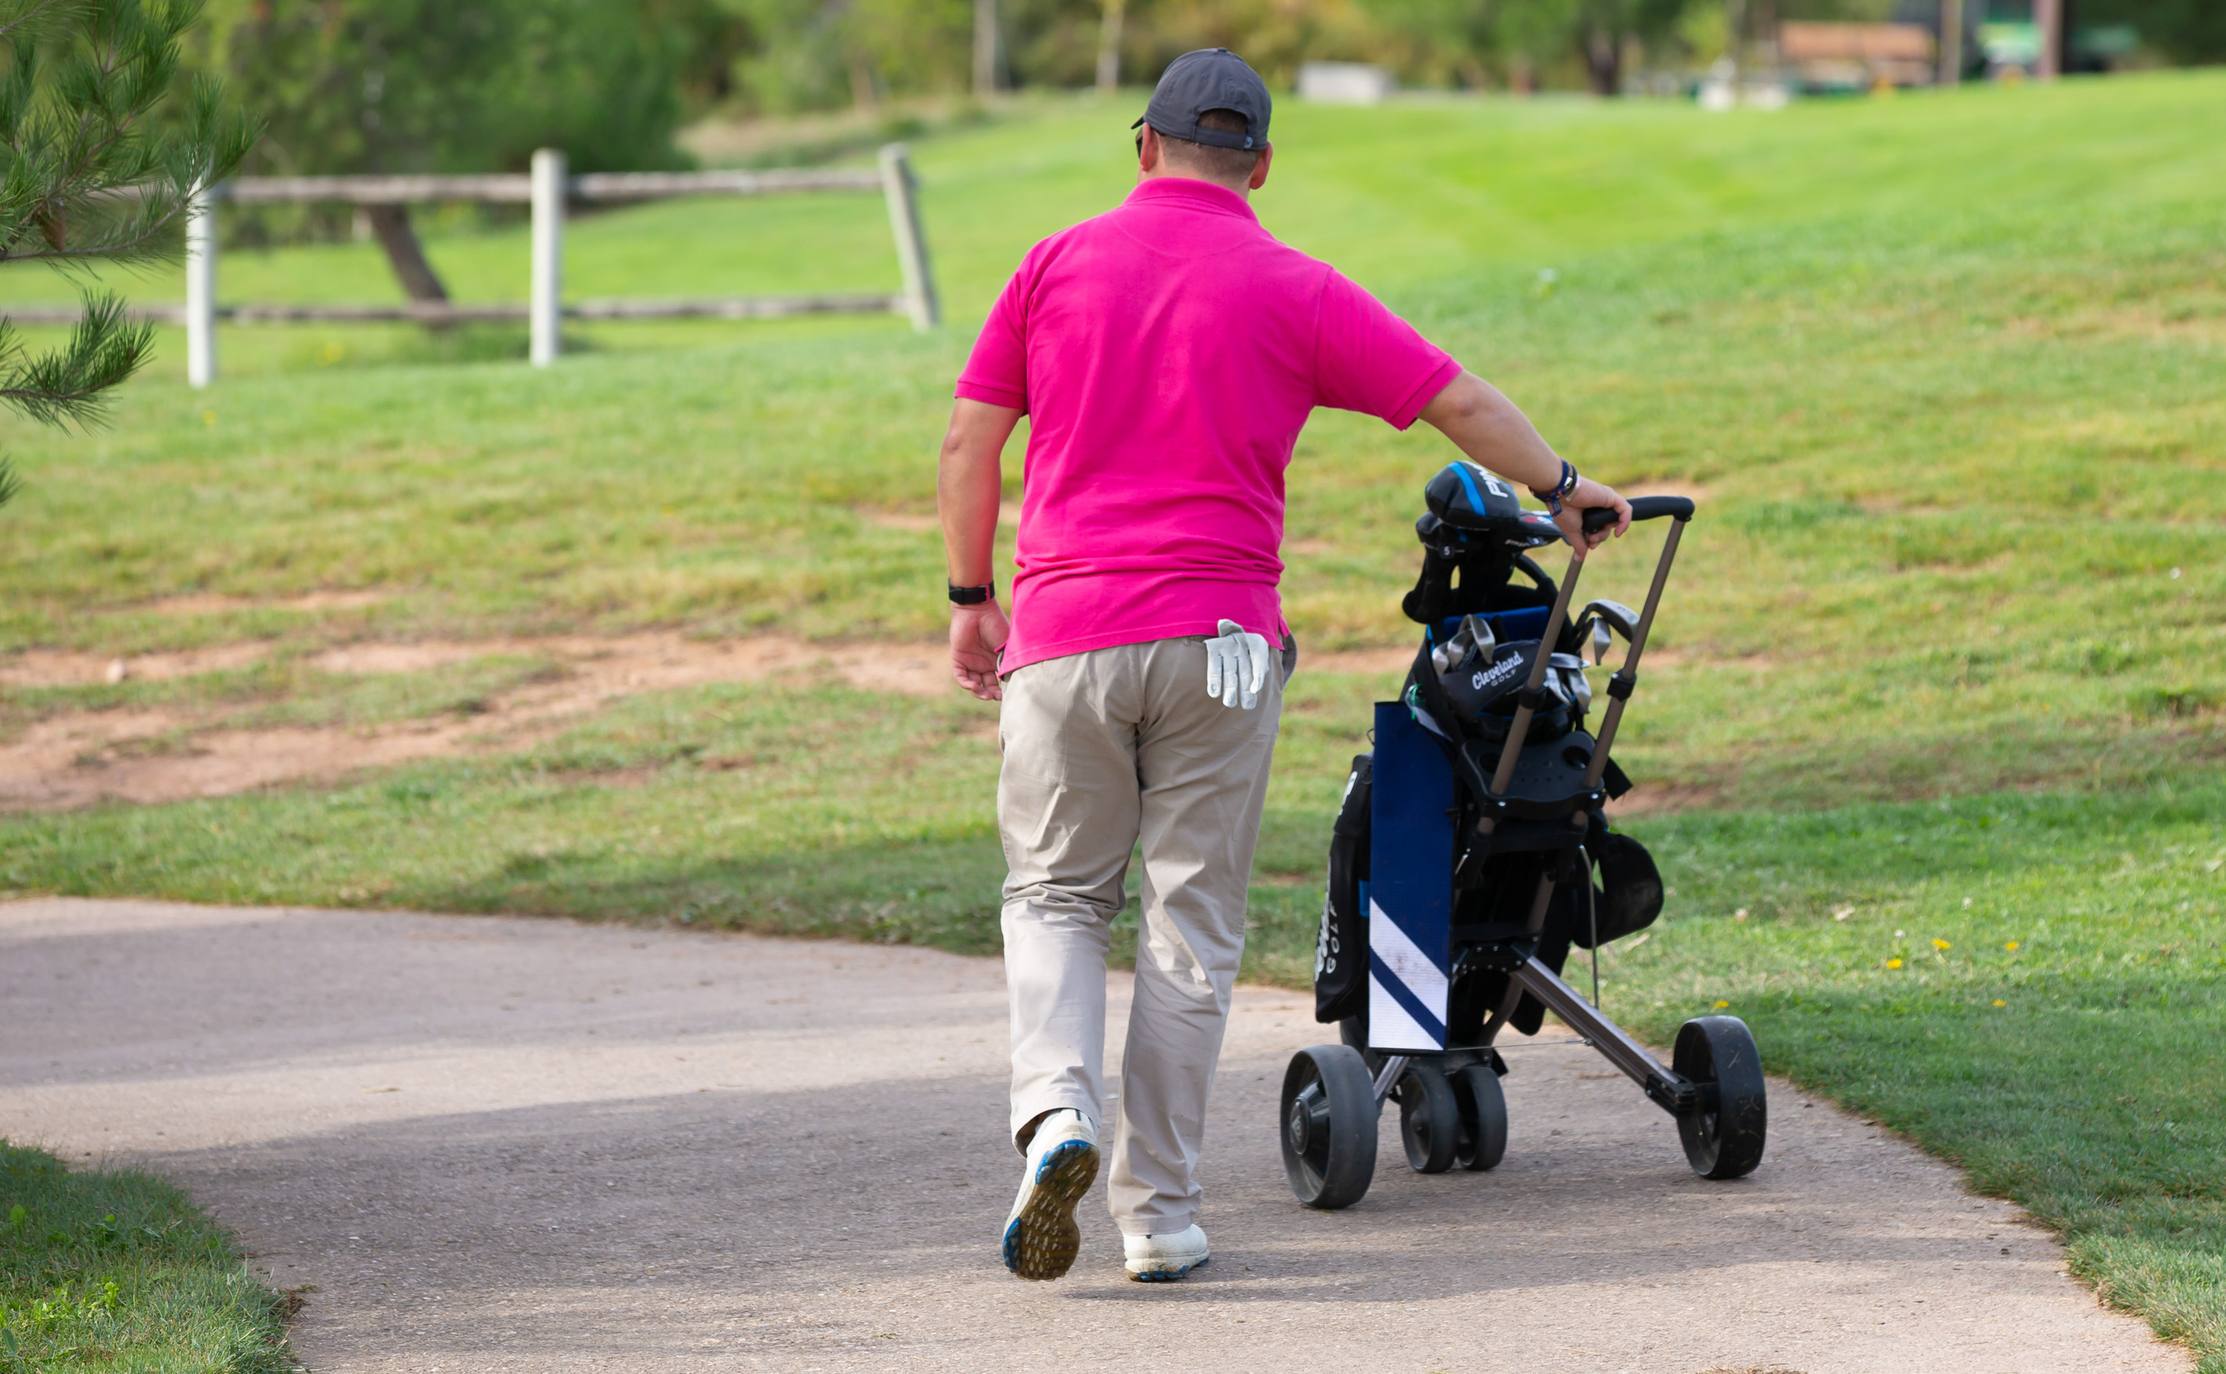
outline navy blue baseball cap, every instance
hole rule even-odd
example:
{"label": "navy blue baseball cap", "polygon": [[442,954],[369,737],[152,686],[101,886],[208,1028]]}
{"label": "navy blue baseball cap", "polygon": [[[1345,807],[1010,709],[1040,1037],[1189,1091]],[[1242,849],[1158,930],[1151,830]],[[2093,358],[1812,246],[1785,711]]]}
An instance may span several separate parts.
{"label": "navy blue baseball cap", "polygon": [[[1267,144],[1271,101],[1263,80],[1242,58],[1225,48],[1193,50],[1174,59],[1163,72],[1144,113],[1131,127],[1148,124],[1160,134],[1215,147],[1254,151]],[[1211,110],[1228,110],[1246,119],[1244,132],[1199,127],[1200,116]]]}

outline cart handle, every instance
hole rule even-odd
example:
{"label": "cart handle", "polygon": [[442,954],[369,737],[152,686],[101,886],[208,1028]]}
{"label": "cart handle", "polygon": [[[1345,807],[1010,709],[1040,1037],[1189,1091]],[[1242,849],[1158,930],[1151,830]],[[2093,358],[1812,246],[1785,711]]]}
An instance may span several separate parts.
{"label": "cart handle", "polygon": [[[1688,497],[1661,495],[1634,498],[1630,501],[1632,522],[1669,517],[1681,522],[1691,520],[1695,509],[1693,501]],[[1596,533],[1614,523],[1615,513],[1610,507],[1591,507],[1583,513],[1583,528],[1586,533]]]}

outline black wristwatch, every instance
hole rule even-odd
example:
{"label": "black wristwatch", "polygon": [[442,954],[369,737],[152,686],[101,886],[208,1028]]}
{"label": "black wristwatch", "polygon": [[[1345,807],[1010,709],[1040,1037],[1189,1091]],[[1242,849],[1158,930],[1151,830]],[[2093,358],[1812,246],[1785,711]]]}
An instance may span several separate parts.
{"label": "black wristwatch", "polygon": [[995,585],[992,581],[983,585],[962,587],[954,584],[947,584],[950,604],[964,606],[978,605],[995,598]]}
{"label": "black wristwatch", "polygon": [[1562,499],[1574,492],[1579,482],[1579,475],[1573,465],[1562,459],[1560,480],[1550,489],[1542,491],[1534,487],[1530,489],[1534,497],[1547,503],[1550,515],[1558,517],[1562,510]]}

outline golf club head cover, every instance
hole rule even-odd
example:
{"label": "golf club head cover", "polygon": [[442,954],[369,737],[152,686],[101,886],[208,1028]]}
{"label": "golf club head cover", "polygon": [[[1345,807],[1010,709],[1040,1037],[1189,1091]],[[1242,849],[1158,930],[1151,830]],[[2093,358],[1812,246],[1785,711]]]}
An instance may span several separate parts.
{"label": "golf club head cover", "polygon": [[[1604,821],[1596,821],[1587,846],[1598,867],[1600,883],[1594,894],[1598,943],[1603,944],[1632,935],[1652,924],[1663,909],[1665,893],[1661,876],[1647,849],[1632,837],[1607,830]],[[1582,948],[1592,948],[1592,923],[1588,921],[1572,930],[1572,941]]]}
{"label": "golf club head cover", "polygon": [[1427,509],[1452,528],[1467,531],[1497,531],[1520,521],[1524,510],[1514,489],[1479,464],[1458,459],[1436,473],[1425,486]]}

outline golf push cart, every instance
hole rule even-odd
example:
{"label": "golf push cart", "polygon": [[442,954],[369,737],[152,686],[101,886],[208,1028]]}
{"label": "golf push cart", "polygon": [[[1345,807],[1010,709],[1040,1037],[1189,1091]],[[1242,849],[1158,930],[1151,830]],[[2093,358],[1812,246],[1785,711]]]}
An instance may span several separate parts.
{"label": "golf push cart", "polygon": [[[1573,559],[1558,585],[1530,556],[1562,537],[1546,513],[1525,511],[1509,487],[1477,465],[1456,462],[1432,478],[1416,529],[1424,548],[1423,572],[1402,608],[1425,632],[1399,701],[1376,704],[1371,754],[1356,757],[1334,832],[1315,976],[1317,1020],[1339,1023],[1342,1043],[1300,1050],[1284,1075],[1278,1124],[1289,1183],[1304,1204],[1330,1210],[1358,1202],[1371,1184],[1382,1104],[1396,1100],[1407,1161],[1419,1173],[1492,1169],[1505,1153],[1508,1124],[1496,1038],[1509,1028],[1534,1035],[1549,1009],[1674,1118],[1691,1168],[1707,1179],[1739,1178],[1759,1165],[1766,1135],[1765,1085],[1751,1032],[1734,1016],[1705,1016],[1683,1024],[1667,1067],[1602,1013],[1582,995],[1559,975],[1572,946],[1590,950],[1643,929],[1658,916],[1664,893],[1652,860],[1636,841],[1608,829],[1604,806],[1631,786],[1610,753],[1692,501],[1667,495],[1633,500],[1633,520],[1671,519],[1641,614],[1607,599],[1571,608],[1582,563]],[[1583,653],[1600,663],[1618,636],[1627,646],[1595,735],[1583,728],[1591,700]],[[1599,529],[1613,512],[1587,511],[1586,529]]]}

